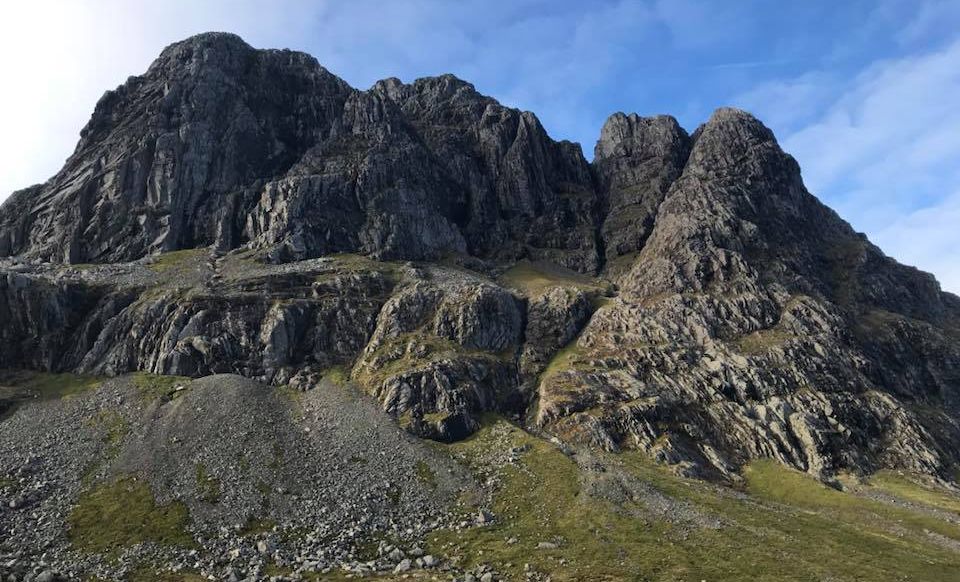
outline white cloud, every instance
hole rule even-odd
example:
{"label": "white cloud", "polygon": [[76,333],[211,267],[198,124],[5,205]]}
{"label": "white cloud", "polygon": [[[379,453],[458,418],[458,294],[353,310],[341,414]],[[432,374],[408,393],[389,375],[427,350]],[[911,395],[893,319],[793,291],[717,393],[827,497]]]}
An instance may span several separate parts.
{"label": "white cloud", "polygon": [[[924,55],[875,64],[852,80],[819,120],[788,136],[783,144],[800,158],[809,184],[817,191],[833,191],[837,185],[852,179],[861,185],[875,185],[910,204],[910,192],[895,192],[896,180],[909,171],[920,173],[930,170],[944,158],[960,152],[960,108],[955,107],[960,100],[960,41],[942,50]],[[929,139],[937,135],[939,154],[931,155]]]}
{"label": "white cloud", "polygon": [[778,129],[794,128],[799,124],[812,119],[836,96],[832,93],[836,85],[835,77],[825,72],[809,72],[795,78],[770,81],[759,85],[733,99],[736,105],[755,114],[771,127]]}
{"label": "white cloud", "polygon": [[942,286],[946,290],[960,294],[960,236],[957,232],[960,224],[960,190],[937,205],[915,211],[896,220],[874,234],[874,242],[883,248],[897,249],[897,258],[907,263],[936,274]]}
{"label": "white cloud", "polygon": [[[939,31],[954,33],[956,25],[960,20],[960,4],[955,0],[928,0],[914,5],[914,17],[896,36],[896,40],[903,44],[908,44],[926,40]],[[917,0],[908,0],[913,4]]]}
{"label": "white cloud", "polygon": [[956,263],[960,264],[960,229],[950,228],[940,217],[957,215],[957,196],[949,197],[960,184],[960,107],[960,40],[941,49],[913,56],[874,63],[847,81],[825,72],[811,72],[800,77],[763,84],[736,99],[739,104],[755,110],[781,137],[782,146],[799,160],[807,187],[831,205],[896,259],[935,272],[946,289],[960,292]]}

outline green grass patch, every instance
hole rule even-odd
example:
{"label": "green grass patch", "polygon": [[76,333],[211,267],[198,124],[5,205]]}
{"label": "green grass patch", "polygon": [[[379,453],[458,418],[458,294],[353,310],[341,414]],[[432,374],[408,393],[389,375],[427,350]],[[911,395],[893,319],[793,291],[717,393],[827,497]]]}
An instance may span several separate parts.
{"label": "green grass patch", "polygon": [[375,353],[367,356],[354,369],[352,377],[369,390],[381,384],[387,379],[398,374],[428,367],[432,362],[446,358],[467,357],[489,360],[508,360],[512,358],[512,352],[494,353],[466,348],[455,342],[424,331],[417,331],[400,335],[387,341],[377,349]]}
{"label": "green grass patch", "polygon": [[528,296],[537,296],[553,286],[578,288],[585,292],[605,294],[610,292],[609,284],[599,280],[577,272],[554,265],[545,263],[522,261],[510,268],[499,277],[499,282],[506,287],[519,291]]}
{"label": "green grass patch", "polygon": [[[663,513],[649,510],[660,505],[631,494],[615,502],[588,493],[579,466],[553,445],[496,419],[466,441],[444,446],[481,474],[489,469],[488,457],[505,448],[529,445],[519,464],[498,469],[502,484],[495,495],[492,509],[497,519],[492,525],[463,531],[443,531],[430,535],[428,546],[433,553],[462,556],[466,568],[485,562],[501,564],[505,579],[523,579],[523,563],[557,581],[588,580],[896,580],[954,580],[960,564],[960,553],[936,543],[923,529],[947,535],[957,526],[919,514],[825,487],[809,477],[773,463],[757,462],[746,473],[748,494],[675,475],[637,451],[607,456],[605,460],[677,506]],[[536,548],[541,541],[556,544],[558,548]],[[682,517],[685,512],[700,516],[699,520]]]}
{"label": "green grass patch", "polygon": [[224,274],[244,273],[264,267],[265,265],[260,251],[256,249],[245,249],[232,251],[224,256],[221,261],[221,268]]}
{"label": "green grass patch", "polygon": [[[493,510],[496,520],[493,525],[459,532],[441,532],[429,537],[430,546],[435,552],[462,555],[468,568],[486,562],[513,565],[502,572],[508,579],[523,579],[523,564],[528,563],[537,571],[550,574],[553,580],[624,580],[643,572],[649,572],[645,566],[661,553],[659,536],[665,534],[664,527],[648,528],[639,522],[581,494],[578,467],[552,445],[515,428],[504,441],[495,435],[510,428],[499,420],[466,441],[449,446],[453,451],[462,454],[478,469],[485,465],[485,452],[491,448],[530,446],[520,466],[507,466],[501,472],[503,483],[494,500]],[[557,549],[536,549],[541,541],[558,545]]]}
{"label": "green grass patch", "polygon": [[101,410],[85,422],[90,426],[103,432],[103,442],[108,446],[108,450],[111,457],[115,457],[119,453],[124,441],[129,433],[130,427],[124,418],[117,412],[113,410]]}
{"label": "green grass patch", "polygon": [[159,274],[167,273],[172,270],[183,268],[200,257],[209,250],[205,248],[200,248],[196,249],[186,249],[163,253],[156,256],[152,262],[148,265],[150,269]]}
{"label": "green grass patch", "polygon": [[422,419],[427,422],[436,424],[442,422],[450,417],[450,413],[445,411],[443,412],[434,412],[423,414]]}
{"label": "green grass patch", "polygon": [[436,474],[430,466],[424,460],[418,460],[415,466],[415,474],[418,481],[432,489],[437,489],[437,478]]}
{"label": "green grass patch", "polygon": [[775,328],[761,330],[742,336],[736,340],[736,348],[742,353],[748,355],[756,355],[764,353],[775,347],[780,347],[795,336],[791,333]]}
{"label": "green grass patch", "polygon": [[583,351],[579,348],[574,340],[566,346],[558,351],[551,359],[541,376],[541,380],[545,379],[555,374],[568,370],[577,369],[577,363],[583,355]]}
{"label": "green grass patch", "polygon": [[101,484],[82,494],[68,517],[70,542],[75,548],[89,552],[114,553],[142,542],[153,542],[164,545],[190,547],[194,541],[186,529],[189,522],[189,514],[185,504],[178,502],[158,506],[148,483],[133,477],[123,477],[114,481]]}
{"label": "green grass patch", "polygon": [[[328,255],[326,258],[330,259],[334,274],[361,272],[378,271],[384,275],[390,282],[395,283],[400,279],[401,273],[401,263],[389,261],[379,261],[360,254],[346,253],[340,253],[338,254]],[[321,280],[328,277],[328,275],[322,275],[318,278]]]}
{"label": "green grass patch", "polygon": [[870,486],[903,499],[953,513],[960,514],[960,497],[956,492],[952,492],[936,486],[924,484],[914,478],[891,471],[882,471],[870,477],[869,482]]}
{"label": "green grass patch", "polygon": [[203,463],[196,463],[196,469],[195,480],[199,499],[208,503],[218,503],[222,494],[222,486],[221,481],[209,473]]}
{"label": "green grass patch", "polygon": [[347,385],[350,380],[350,372],[345,366],[332,366],[323,372],[322,378],[338,386],[343,387]]}
{"label": "green grass patch", "polygon": [[24,370],[0,370],[0,420],[10,415],[20,406],[28,402],[49,400],[68,399],[88,391],[96,389],[102,383],[102,379],[92,376],[81,376],[74,374],[53,374],[46,372],[36,372]]}
{"label": "green grass patch", "polygon": [[1,370],[0,375],[0,386],[8,388],[8,397],[23,399],[49,400],[72,397],[97,388],[102,384],[102,378],[98,377],[63,373],[51,373],[20,370]]}
{"label": "green grass patch", "polygon": [[187,377],[168,375],[157,375],[144,372],[135,372],[132,376],[133,381],[141,396],[146,400],[161,400],[168,401],[179,397],[186,390],[177,390],[177,386],[185,386],[191,382],[191,379]]}
{"label": "green grass patch", "polygon": [[[748,490],[756,496],[802,508],[816,510],[842,522],[857,523],[863,526],[890,533],[897,531],[901,536],[908,532],[921,539],[930,531],[960,542],[960,525],[936,517],[925,512],[912,511],[902,506],[886,503],[840,491],[824,485],[808,475],[784,467],[773,461],[757,461],[744,471],[748,481]],[[882,474],[874,479],[875,483],[898,489],[905,495],[920,498],[924,496],[923,489],[902,480],[897,480],[888,475]],[[960,505],[960,498],[941,498],[940,504],[955,503]],[[934,500],[933,493],[928,493],[928,500]]]}
{"label": "green grass patch", "polygon": [[637,252],[632,252],[610,258],[609,255],[604,267],[603,274],[607,279],[616,280],[630,271],[635,263],[639,253]]}

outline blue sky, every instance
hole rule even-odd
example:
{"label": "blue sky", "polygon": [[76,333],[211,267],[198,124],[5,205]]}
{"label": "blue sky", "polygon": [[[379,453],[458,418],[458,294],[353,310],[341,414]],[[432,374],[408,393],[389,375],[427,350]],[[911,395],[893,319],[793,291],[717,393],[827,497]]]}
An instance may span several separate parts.
{"label": "blue sky", "polygon": [[34,0],[23,5],[5,4],[0,22],[0,75],[6,86],[0,99],[0,199],[14,189],[45,180],[63,163],[101,92],[144,70],[164,45],[202,30],[233,30],[257,47],[289,47],[312,53],[329,69],[360,89],[388,75],[406,80],[450,71],[506,104],[535,112],[553,137],[581,142],[588,159],[604,119],[612,112],[670,113],[692,132],[717,106],[735,105],[752,111],[774,130],[784,148],[800,160],[807,187],[894,257],[935,273],[945,288],[960,293],[960,80],[960,0],[909,0],[775,2],[770,0],[651,0],[575,2],[562,0],[413,1],[234,1]]}

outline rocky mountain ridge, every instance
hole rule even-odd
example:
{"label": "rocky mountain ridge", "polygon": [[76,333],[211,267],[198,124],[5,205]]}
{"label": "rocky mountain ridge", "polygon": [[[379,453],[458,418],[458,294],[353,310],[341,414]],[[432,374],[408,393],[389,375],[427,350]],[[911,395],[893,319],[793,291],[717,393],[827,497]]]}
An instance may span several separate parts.
{"label": "rocky mountain ridge", "polygon": [[406,83],[387,78],[365,92],[353,89],[301,52],[255,50],[234,35],[211,33],[166,48],[149,70],[102,97],[72,157],[50,182],[14,193],[0,214],[0,351],[0,367],[115,375],[136,371],[197,377],[226,372],[309,390],[330,374],[346,374],[413,434],[440,440],[460,439],[477,429],[482,413],[495,410],[572,444],[611,450],[639,449],[684,473],[735,481],[750,459],[771,458],[822,478],[894,468],[952,479],[960,455],[960,298],[941,291],[933,276],[894,262],[804,189],[798,166],[757,119],[737,109],[721,109],[690,135],[672,118],[614,114],[604,125],[590,164],[575,143],[552,141],[533,114],[504,107],[451,75]]}

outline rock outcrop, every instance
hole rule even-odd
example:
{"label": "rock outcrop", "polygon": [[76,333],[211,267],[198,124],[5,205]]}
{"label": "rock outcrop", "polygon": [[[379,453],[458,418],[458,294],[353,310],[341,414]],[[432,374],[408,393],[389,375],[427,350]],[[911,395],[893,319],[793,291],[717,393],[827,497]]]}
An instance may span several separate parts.
{"label": "rock outcrop", "polygon": [[405,85],[394,79],[382,81],[368,91],[355,91],[306,54],[289,51],[257,51],[230,34],[203,34],[168,47],[146,72],[103,96],[65,168],[45,185],[15,193],[0,218],[0,255],[17,255],[63,263],[104,263],[138,259],[151,254],[211,245],[226,251],[246,244],[269,250],[274,261],[302,260],[336,252],[360,252],[379,259],[432,259],[459,252],[506,258],[550,259],[578,270],[595,271],[600,264],[593,231],[594,198],[590,170],[577,145],[551,140],[533,114],[507,108],[476,92],[471,85],[449,75]]}
{"label": "rock outcrop", "polygon": [[615,114],[605,123],[590,165],[576,144],[552,141],[533,114],[506,108],[450,75],[404,83],[388,78],[366,91],[355,90],[300,52],[255,50],[233,35],[204,34],[173,45],[144,73],[103,97],[66,166],[47,183],[14,193],[0,213],[0,309],[0,366],[114,375],[137,370],[196,377],[227,373],[309,389],[325,376],[349,378],[414,434],[441,440],[460,439],[475,430],[484,412],[498,412],[563,439],[611,450],[638,448],[688,474],[734,479],[748,461],[769,456],[821,477],[895,467],[950,479],[960,457],[960,299],[942,291],[932,276],[894,262],[805,190],[798,166],[762,123],[740,110],[721,109],[689,136],[672,117]]}
{"label": "rock outcrop", "polygon": [[[751,458],[771,457],[821,475],[852,467],[869,472],[889,465],[925,473],[944,473],[960,451],[956,418],[958,356],[953,296],[941,293],[933,278],[888,259],[804,189],[797,164],[780,149],[769,130],[745,112],[723,108],[694,134],[689,160],[660,203],[652,230],[630,270],[619,276],[620,298],[595,315],[577,342],[565,369],[541,384],[537,422],[569,437],[607,448],[640,447],[666,461],[690,465],[692,471],[730,475]],[[911,353],[906,359],[929,366],[927,373],[879,354]]]}
{"label": "rock outcrop", "polygon": [[606,257],[613,261],[620,256],[638,252],[643,246],[652,229],[660,205],[673,182],[680,176],[689,155],[690,139],[674,118],[666,116],[648,118],[618,113],[609,117],[602,129],[595,150],[594,167],[603,206],[601,232]]}

